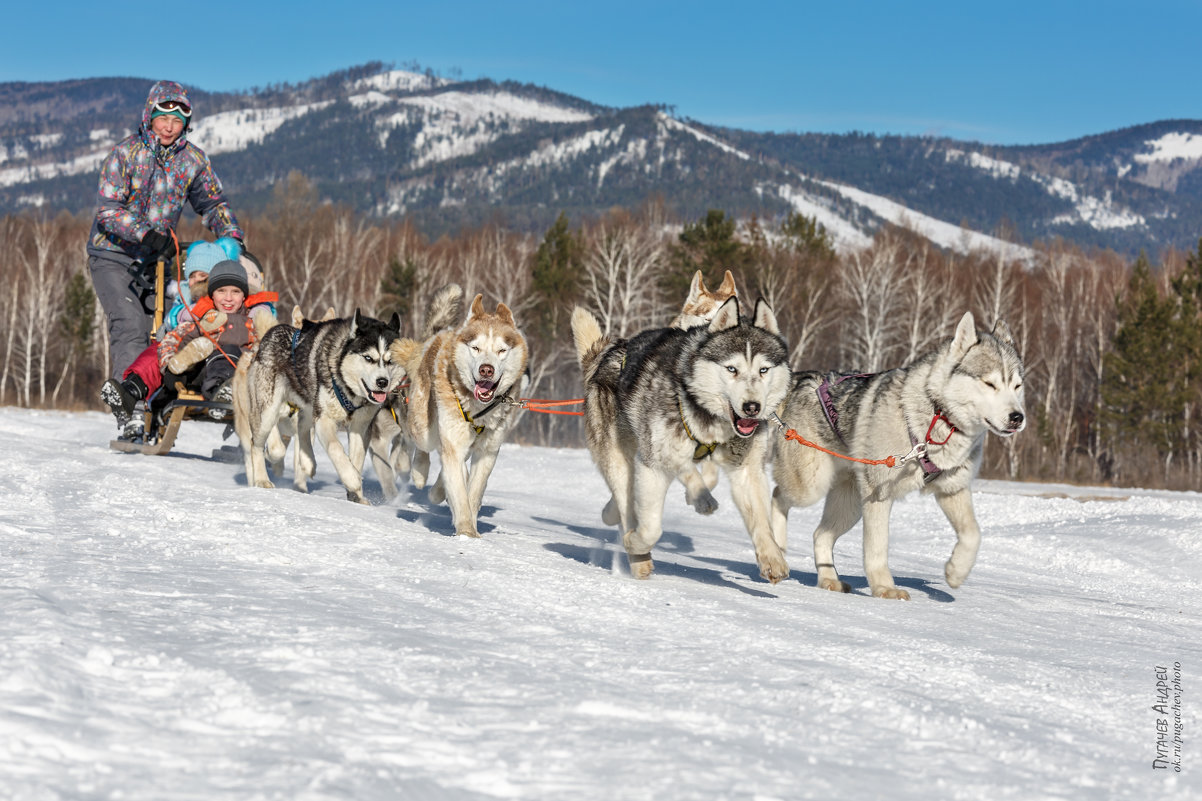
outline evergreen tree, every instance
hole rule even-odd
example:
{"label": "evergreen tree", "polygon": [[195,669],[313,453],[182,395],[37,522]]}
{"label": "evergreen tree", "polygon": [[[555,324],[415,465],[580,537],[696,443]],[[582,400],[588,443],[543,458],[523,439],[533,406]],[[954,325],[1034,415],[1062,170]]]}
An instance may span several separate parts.
{"label": "evergreen tree", "polygon": [[728,218],[723,211],[712,209],[701,220],[685,225],[679,237],[679,244],[673,249],[670,269],[664,277],[664,288],[669,297],[685,297],[694,272],[700,269],[707,286],[716,286],[721,283],[725,270],[730,269],[739,278],[742,271],[754,260],[751,250],[736,237],[736,220],[732,217]]}
{"label": "evergreen tree", "polygon": [[85,355],[90,348],[94,331],[94,311],[96,299],[87,277],[81,272],[75,272],[66,284],[63,310],[59,323],[66,344],[72,357]]}
{"label": "evergreen tree", "polygon": [[1161,297],[1146,257],[1142,252],[1133,269],[1125,295],[1119,300],[1117,312],[1118,328],[1113,339],[1111,351],[1105,355],[1104,381],[1102,387],[1103,421],[1117,451],[1129,447],[1154,447],[1162,457],[1170,458],[1179,435],[1184,402],[1177,374],[1180,367],[1175,358],[1176,300]]}
{"label": "evergreen tree", "polygon": [[402,262],[394,256],[388,262],[384,276],[381,281],[379,307],[376,315],[381,319],[388,320],[394,312],[401,314],[402,320],[407,320],[413,309],[413,299],[418,288],[418,265],[411,257]]}
{"label": "evergreen tree", "polygon": [[566,213],[561,212],[555,222],[547,232],[537,250],[532,278],[532,289],[540,300],[536,310],[535,329],[539,335],[555,338],[559,333],[560,323],[577,297],[580,279],[583,254],[583,247],[578,236],[571,231]]}
{"label": "evergreen tree", "polygon": [[816,261],[831,260],[835,255],[832,240],[822,224],[818,222],[816,217],[808,217],[797,212],[790,212],[782,223],[779,230],[792,251],[803,258]]}

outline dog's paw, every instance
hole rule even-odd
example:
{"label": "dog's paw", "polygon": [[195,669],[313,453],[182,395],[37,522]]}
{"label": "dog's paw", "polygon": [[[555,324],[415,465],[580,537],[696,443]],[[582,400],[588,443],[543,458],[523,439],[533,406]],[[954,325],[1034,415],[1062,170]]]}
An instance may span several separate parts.
{"label": "dog's paw", "polygon": [[823,578],[818,581],[818,588],[825,590],[844,593],[850,593],[851,589],[850,585],[838,579]]}
{"label": "dog's paw", "polygon": [[361,492],[348,490],[346,494],[348,501],[354,502],[363,505],[371,505],[369,501],[363,496]]}
{"label": "dog's paw", "polygon": [[601,514],[602,520],[606,525],[614,526],[620,524],[620,517],[618,511],[616,500],[611,496],[605,507],[603,509]]}
{"label": "dog's paw", "polygon": [[968,576],[970,570],[960,570],[955,567],[951,559],[945,564],[945,577],[949,587],[955,589],[961,586]]}
{"label": "dog's paw", "polygon": [[429,489],[428,500],[434,504],[439,504],[443,502],[446,496],[444,487],[442,481],[438,481]]}
{"label": "dog's paw", "polygon": [[294,490],[301,493],[308,493],[307,481],[299,476],[298,475],[298,480],[294,481],[293,486]]}
{"label": "dog's paw", "polygon": [[907,591],[894,586],[884,587],[874,588],[872,592],[874,597],[896,600],[910,600],[910,596]]}
{"label": "dog's paw", "polygon": [[689,501],[695,510],[700,514],[705,515],[709,515],[715,512],[719,507],[718,503],[711,493],[706,489],[696,498]]}
{"label": "dog's paw", "polygon": [[259,480],[255,482],[254,486],[259,488],[268,489],[274,489],[275,485],[269,480],[264,478]]}
{"label": "dog's paw", "polygon": [[628,554],[629,564],[632,577],[642,580],[649,578],[654,570],[654,563],[650,554]]}
{"label": "dog's paw", "polygon": [[789,568],[784,558],[770,557],[760,561],[760,576],[774,585],[789,577]]}
{"label": "dog's paw", "polygon": [[464,528],[466,529],[460,529],[456,531],[456,535],[459,536],[473,538],[481,538],[481,534],[473,528],[471,529]]}

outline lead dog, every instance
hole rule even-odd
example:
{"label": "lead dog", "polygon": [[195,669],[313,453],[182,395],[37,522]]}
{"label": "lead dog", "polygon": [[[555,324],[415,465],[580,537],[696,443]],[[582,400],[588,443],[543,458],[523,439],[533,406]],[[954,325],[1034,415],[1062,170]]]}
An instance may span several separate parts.
{"label": "lead dog", "polygon": [[586,392],[585,415],[588,447],[618,506],[619,526],[633,577],[648,578],[654,568],[650,552],[661,536],[664,500],[671,482],[702,459],[712,458],[728,472],[733,499],[751,536],[761,576],[774,583],[788,576],[788,565],[770,533],[766,468],[770,452],[769,435],[763,423],[784,399],[789,383],[787,349],[770,308],[759,300],[752,319],[740,319],[738,299],[732,298],[721,305],[709,325],[649,330],[627,340],[612,342],[603,336],[597,320],[583,308],[573,310],[571,325]]}
{"label": "lead dog", "polygon": [[833,562],[833,543],[864,517],[864,568],[873,596],[908,600],[909,594],[896,586],[888,565],[889,514],[893,502],[917,490],[932,493],[957,534],[957,543],[944,569],[949,586],[959,588],[972,569],[979,549],[980,530],[973,510],[970,487],[979,467],[986,432],[1007,438],[1024,429],[1023,392],[1024,369],[1005,321],[999,321],[991,333],[977,332],[972,314],[964,314],[952,338],[907,366],[870,376],[840,376],[811,372],[799,373],[780,413],[784,423],[812,442],[852,457],[873,459],[925,450],[925,458],[910,460],[895,468],[852,463],[790,441],[778,445],[774,461],[773,532],[776,543],[785,550],[788,509],[811,505],[826,496],[822,517],[813,539],[819,588],[848,592],[850,587],[839,578]]}
{"label": "lead dog", "polygon": [[[527,384],[528,346],[508,307],[500,302],[493,313],[484,310],[482,294],[474,297],[468,317],[460,327],[438,332],[422,344],[404,342],[393,351],[409,376],[407,413],[403,421],[404,435],[416,448],[409,474],[415,487],[425,487],[429,470],[429,454],[437,450],[442,466],[438,481],[430,488],[429,499],[435,503],[447,500],[457,535],[479,537],[477,519],[484,492],[502,443],[517,418],[518,407],[508,402],[511,393],[522,394]],[[455,284],[452,293],[461,296],[463,291]]]}

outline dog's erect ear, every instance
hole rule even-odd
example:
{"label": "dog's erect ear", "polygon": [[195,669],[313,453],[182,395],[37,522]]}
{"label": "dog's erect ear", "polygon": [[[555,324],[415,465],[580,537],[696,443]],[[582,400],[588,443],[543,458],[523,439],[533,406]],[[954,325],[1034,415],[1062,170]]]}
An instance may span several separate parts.
{"label": "dog's erect ear", "polygon": [[349,337],[353,337],[355,336],[360,325],[360,312],[358,308],[356,308],[352,317]]}
{"label": "dog's erect ear", "polygon": [[688,304],[695,302],[701,295],[707,291],[704,285],[703,275],[701,270],[697,270],[694,275],[691,281],[689,291],[685,303]]}
{"label": "dog's erect ear", "polygon": [[497,304],[496,312],[496,316],[500,318],[506,324],[516,326],[515,321],[511,311],[504,302],[502,302]]}
{"label": "dog's erect ear", "polygon": [[778,336],[780,335],[780,330],[775,316],[773,311],[766,301],[762,297],[757,299],[754,315],[754,325]]}
{"label": "dog's erect ear", "polygon": [[1014,342],[1011,330],[1007,323],[1003,320],[999,319],[994,326],[992,333],[997,339],[1008,345],[1014,346]]}
{"label": "dog's erect ear", "polygon": [[722,304],[719,308],[711,322],[708,330],[711,332],[716,332],[732,328],[738,325],[739,319],[739,308],[737,298],[731,297]]}
{"label": "dog's erect ear", "polygon": [[483,294],[477,294],[474,299],[470,307],[469,319],[471,318],[483,316],[485,313],[483,305]]}
{"label": "dog's erect ear", "polygon": [[299,306],[300,305],[294,305],[291,315],[291,325],[296,328],[301,328],[304,320],[304,316]]}
{"label": "dog's erect ear", "polygon": [[951,347],[951,355],[957,359],[961,357],[974,345],[978,343],[978,338],[974,319],[971,311],[964,313],[957,327]]}
{"label": "dog's erect ear", "polygon": [[401,318],[399,312],[394,312],[389,321],[388,326],[389,329],[395,331],[399,334],[401,327]]}
{"label": "dog's erect ear", "polygon": [[730,270],[726,270],[724,276],[723,280],[716,293],[717,295],[735,296],[737,293],[733,275]]}

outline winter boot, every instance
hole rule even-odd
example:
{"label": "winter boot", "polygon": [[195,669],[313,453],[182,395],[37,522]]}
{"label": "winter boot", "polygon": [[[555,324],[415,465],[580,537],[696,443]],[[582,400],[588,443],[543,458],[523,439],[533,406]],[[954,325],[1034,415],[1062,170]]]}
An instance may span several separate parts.
{"label": "winter boot", "polygon": [[[233,399],[233,393],[232,384],[227,380],[213,393],[212,400],[215,402],[231,404]],[[228,410],[215,408],[210,408],[208,411],[209,416],[217,420],[227,420],[232,415]]]}
{"label": "winter boot", "polygon": [[100,394],[102,401],[111,409],[119,427],[124,427],[134,415],[135,404],[140,400],[146,397],[147,387],[141,378],[136,375],[132,375],[123,381],[119,382],[114,379],[107,380],[102,386]]}
{"label": "winter boot", "polygon": [[145,438],[144,422],[142,414],[137,414],[125,422],[122,427],[122,432],[118,439],[137,443],[143,442]]}

